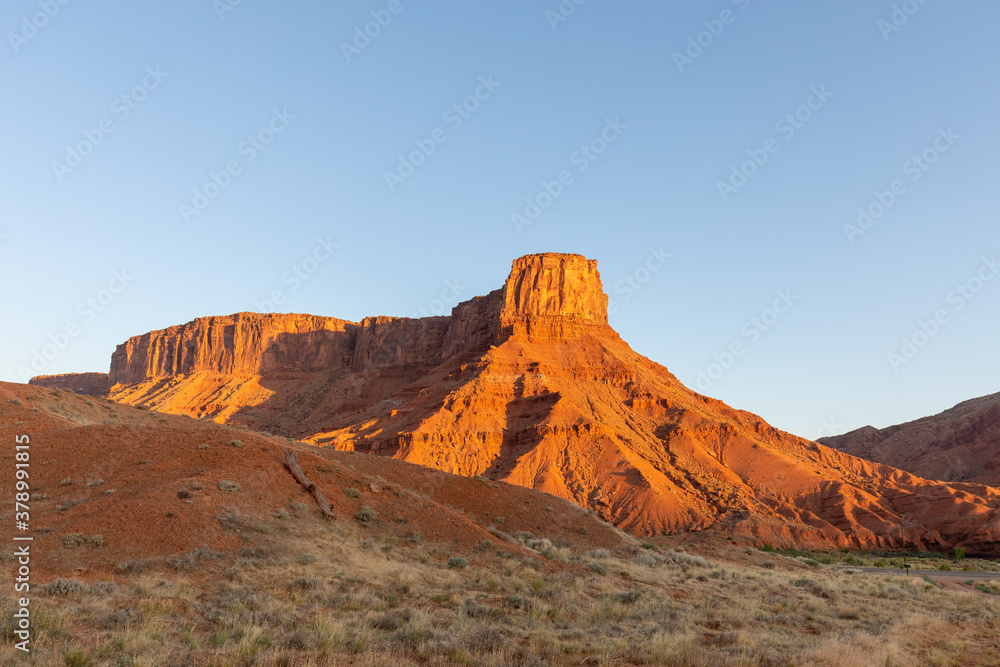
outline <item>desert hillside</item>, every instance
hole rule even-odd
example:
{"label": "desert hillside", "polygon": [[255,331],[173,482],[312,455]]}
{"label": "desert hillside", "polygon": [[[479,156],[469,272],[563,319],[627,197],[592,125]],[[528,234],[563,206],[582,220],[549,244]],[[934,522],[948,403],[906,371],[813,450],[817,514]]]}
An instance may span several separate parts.
{"label": "desert hillside", "polygon": [[[234,427],[117,404],[55,388],[0,383],[0,438],[30,437],[30,590],[33,648],[32,665],[261,665],[565,665],[596,664],[729,666],[939,664],[996,664],[997,576],[980,570],[993,564],[978,560],[956,578],[919,578],[835,569],[839,553],[793,557],[710,530],[641,542],[630,538],[576,505],[522,486],[458,476],[387,458],[323,448]],[[15,643],[17,597],[9,587],[0,596],[4,618],[0,665],[24,663]],[[303,470],[330,503],[329,517],[286,467],[285,451],[293,451]],[[11,581],[20,561],[8,550],[0,560]],[[976,587],[956,582],[976,576]]]}
{"label": "desert hillside", "polygon": [[881,429],[869,426],[838,436],[823,438],[819,442],[848,454],[900,468],[924,477],[952,482],[968,482],[1000,486],[1000,393],[963,402],[940,414]]}

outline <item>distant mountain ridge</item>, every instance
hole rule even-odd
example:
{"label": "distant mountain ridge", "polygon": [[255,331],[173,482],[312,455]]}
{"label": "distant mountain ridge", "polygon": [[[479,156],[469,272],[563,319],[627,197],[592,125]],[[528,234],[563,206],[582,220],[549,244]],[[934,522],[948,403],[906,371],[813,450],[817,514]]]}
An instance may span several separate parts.
{"label": "distant mountain ridge", "polygon": [[867,426],[842,435],[822,438],[819,442],[849,454],[902,469],[924,477],[946,481],[965,481],[1000,486],[1000,392],[963,402],[939,414],[882,429]]}

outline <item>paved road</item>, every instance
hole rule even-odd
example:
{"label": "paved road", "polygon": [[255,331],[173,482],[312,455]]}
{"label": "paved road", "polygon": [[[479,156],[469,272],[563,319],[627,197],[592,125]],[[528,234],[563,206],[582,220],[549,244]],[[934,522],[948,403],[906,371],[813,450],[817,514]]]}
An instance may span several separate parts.
{"label": "paved road", "polygon": [[[962,582],[970,580],[1000,580],[1000,572],[974,572],[930,570],[923,570],[911,568],[909,576],[914,577],[921,577],[926,576],[932,579],[944,579]],[[905,575],[905,570],[895,568],[855,567],[857,568],[838,567],[839,570],[852,569],[857,569],[867,573],[893,575]]]}

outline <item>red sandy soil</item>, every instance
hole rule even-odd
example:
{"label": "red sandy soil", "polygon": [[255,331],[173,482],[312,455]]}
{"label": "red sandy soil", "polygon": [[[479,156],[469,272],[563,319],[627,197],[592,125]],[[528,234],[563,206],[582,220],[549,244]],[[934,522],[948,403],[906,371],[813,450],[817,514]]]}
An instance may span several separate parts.
{"label": "red sandy soil", "polygon": [[821,439],[823,444],[855,456],[897,467],[927,478],[948,481],[961,481],[1000,486],[1000,393],[964,402],[942,413],[903,424],[880,429],[869,426],[838,436]]}
{"label": "red sandy soil", "polygon": [[[578,547],[616,549],[628,541],[614,528],[566,501],[522,487],[461,477],[386,458],[316,448],[309,445],[181,416],[166,415],[54,389],[0,382],[0,438],[4,443],[6,465],[13,471],[15,436],[30,436],[30,527],[33,575],[36,581],[75,574],[109,572],[124,562],[183,554],[199,547],[227,553],[263,541],[255,526],[273,522],[276,509],[293,513],[295,503],[302,503],[310,514],[319,515],[313,496],[302,489],[285,466],[284,449],[293,449],[304,470],[331,503],[337,523],[355,525],[354,514],[365,505],[379,514],[379,522],[364,534],[374,537],[420,535],[422,544],[446,544],[473,559],[476,545],[485,539],[518,556],[537,558],[537,554],[502,540],[486,530],[492,524],[510,532],[524,530]],[[63,547],[66,534],[102,535],[103,546]],[[13,514],[13,475],[6,475],[4,506]],[[239,492],[227,492],[218,488],[222,480],[239,483]],[[224,526],[219,517],[238,516],[243,524]],[[359,489],[361,498],[347,497],[344,488]],[[497,516],[504,517],[502,525],[492,523]]]}
{"label": "red sandy soil", "polygon": [[596,511],[601,517],[634,534],[649,536],[715,528],[748,539],[813,548],[881,548],[899,546],[931,550],[963,546],[972,554],[998,554],[1000,490],[983,485],[933,482],[887,466],[866,461],[777,430],[758,417],[687,389],[664,367],[635,353],[607,324],[607,303],[595,262],[576,255],[546,254],[519,258],[503,288],[455,306],[451,316],[419,319],[376,317],[358,323],[307,315],[264,315],[248,313],[203,319],[128,339],[112,356],[109,397],[118,402],[281,434],[336,450],[372,453],[466,476],[479,475],[550,493]]}

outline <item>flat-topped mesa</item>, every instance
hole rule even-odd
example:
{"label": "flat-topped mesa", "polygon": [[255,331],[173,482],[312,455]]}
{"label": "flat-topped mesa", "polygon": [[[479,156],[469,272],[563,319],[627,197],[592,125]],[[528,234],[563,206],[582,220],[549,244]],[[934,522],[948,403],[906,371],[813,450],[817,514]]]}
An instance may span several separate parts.
{"label": "flat-topped mesa", "polygon": [[450,317],[407,318],[369,317],[359,323],[313,315],[241,313],[225,316],[200,318],[190,322],[130,338],[114,351],[107,385],[132,385],[153,379],[207,372],[246,377],[270,373],[307,372],[406,365],[433,366],[461,353],[480,353],[514,335],[555,340],[596,333],[614,335],[607,323],[608,297],[604,294],[596,262],[574,254],[543,253],[515,259],[504,287],[456,305]]}
{"label": "flat-topped mesa", "polygon": [[350,362],[356,325],[343,320],[307,315],[238,313],[233,315],[199,318],[187,323],[133,337],[118,346],[111,359],[109,383],[112,387],[117,384],[130,385],[150,379],[208,371],[226,374],[250,376],[278,368],[296,368],[302,370],[315,370],[344,365]]}
{"label": "flat-topped mesa", "polygon": [[89,373],[73,373],[37,376],[30,379],[28,384],[42,387],[64,389],[80,394],[94,396],[102,396],[108,392],[108,373],[87,372]]}

